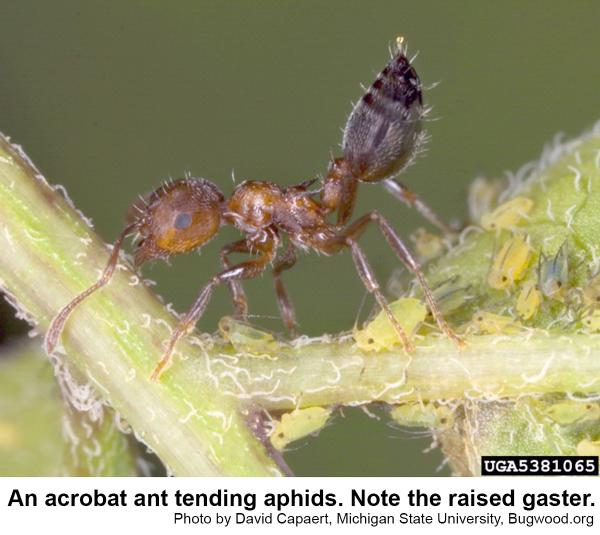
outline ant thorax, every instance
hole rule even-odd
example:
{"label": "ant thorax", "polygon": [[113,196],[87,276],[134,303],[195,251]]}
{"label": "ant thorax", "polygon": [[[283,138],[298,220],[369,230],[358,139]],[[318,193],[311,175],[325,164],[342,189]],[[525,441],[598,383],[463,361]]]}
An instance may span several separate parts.
{"label": "ant thorax", "polygon": [[[275,232],[280,231],[288,235],[293,242],[302,247],[310,247],[310,240],[305,234],[313,235],[315,230],[322,230],[326,232],[330,226],[326,219],[321,206],[313,197],[314,193],[307,191],[311,181],[288,187],[281,187],[271,182],[261,181],[247,181],[237,186],[227,204],[224,219],[234,225],[240,230],[250,236],[261,232],[268,228],[272,228]],[[332,227],[328,235],[334,232]]]}

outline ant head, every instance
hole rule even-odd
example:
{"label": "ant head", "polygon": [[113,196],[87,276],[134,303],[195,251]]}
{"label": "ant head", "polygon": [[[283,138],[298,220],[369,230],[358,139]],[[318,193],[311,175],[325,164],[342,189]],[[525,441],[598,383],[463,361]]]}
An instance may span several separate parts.
{"label": "ant head", "polygon": [[139,237],[136,243],[135,264],[138,266],[149,260],[168,257],[175,254],[184,253],[200,247],[214,237],[220,227],[222,207],[224,196],[214,184],[205,179],[188,178],[167,182],[132,207],[127,220],[132,224]]}

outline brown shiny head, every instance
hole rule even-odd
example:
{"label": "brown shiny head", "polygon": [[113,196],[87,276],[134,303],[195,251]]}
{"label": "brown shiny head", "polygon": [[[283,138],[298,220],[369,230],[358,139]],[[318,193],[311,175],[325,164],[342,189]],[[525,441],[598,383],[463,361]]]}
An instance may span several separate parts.
{"label": "brown shiny head", "polygon": [[205,179],[188,178],[175,181],[167,182],[132,207],[127,221],[133,222],[139,238],[136,243],[135,261],[136,267],[152,259],[166,258],[172,255],[187,252],[202,246],[215,236],[221,224],[221,215],[224,196],[214,184]]}

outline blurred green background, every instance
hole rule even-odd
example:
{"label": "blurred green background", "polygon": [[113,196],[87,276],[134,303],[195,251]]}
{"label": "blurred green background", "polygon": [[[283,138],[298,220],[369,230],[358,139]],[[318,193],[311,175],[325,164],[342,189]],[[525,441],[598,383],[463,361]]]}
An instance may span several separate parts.
{"label": "blurred green background", "polygon": [[[426,103],[433,105],[429,150],[402,178],[447,219],[465,214],[467,185],[477,175],[497,177],[537,156],[543,144],[560,130],[574,136],[600,118],[600,3],[596,1],[322,1],[282,1],[124,0],[82,1],[3,0],[0,15],[0,129],[24,147],[51,182],[63,184],[78,207],[93,220],[98,232],[109,242],[118,234],[127,208],[137,195],[153,189],[166,177],[178,177],[187,171],[214,180],[227,194],[233,188],[232,179],[266,179],[288,184],[324,173],[331,151],[336,152],[351,103],[361,95],[360,82],[368,86],[388,59],[388,47],[399,33],[407,37],[410,52],[419,52],[416,67],[426,85],[440,84],[425,93]],[[357,411],[348,411],[318,437],[286,456],[298,475],[422,475],[435,474],[443,459],[438,451],[423,454],[432,438],[391,428]],[[295,269],[284,275],[304,333],[315,335],[351,328],[365,294],[348,255],[330,258],[304,255]],[[173,259],[171,267],[161,263],[145,267],[144,275],[158,281],[157,291],[182,311],[189,305],[205,280],[218,269],[218,247],[238,237],[233,229],[226,229],[198,255]],[[406,237],[424,222],[377,187],[364,185],[356,215],[377,206]],[[282,331],[269,276],[246,284],[255,323],[271,330]],[[363,242],[383,282],[398,263],[376,231],[370,231]],[[204,330],[214,331],[218,318],[230,310],[227,292],[219,290],[200,324]],[[12,313],[3,303],[0,313],[0,332],[5,344],[25,330],[11,319]]]}

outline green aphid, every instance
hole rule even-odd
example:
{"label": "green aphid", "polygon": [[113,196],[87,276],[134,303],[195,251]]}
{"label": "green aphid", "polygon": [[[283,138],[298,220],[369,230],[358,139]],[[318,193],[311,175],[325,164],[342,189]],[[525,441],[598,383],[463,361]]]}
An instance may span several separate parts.
{"label": "green aphid", "polygon": [[230,342],[236,350],[256,354],[272,353],[277,349],[278,344],[273,335],[270,333],[257,329],[246,323],[238,321],[229,316],[224,316],[218,323],[219,330],[224,339]]}
{"label": "green aphid", "polygon": [[429,232],[423,228],[418,228],[410,237],[414,244],[417,253],[422,262],[426,262],[438,257],[443,253],[446,246],[442,237]]}
{"label": "green aphid", "polygon": [[600,309],[590,309],[587,314],[583,317],[582,322],[588,332],[600,332]]}
{"label": "green aphid", "polygon": [[403,426],[410,427],[423,427],[433,429],[442,430],[449,429],[454,423],[454,413],[448,406],[440,405],[436,405],[432,403],[406,403],[395,407],[390,411],[390,415],[394,421]]}
{"label": "green aphid", "polygon": [[516,197],[499,206],[490,213],[484,214],[481,218],[481,225],[486,230],[493,230],[510,229],[518,225],[529,213],[533,207],[534,203],[532,200],[524,197]]}
{"label": "green aphid", "polygon": [[468,291],[472,286],[463,284],[458,274],[453,276],[432,288],[432,292],[441,312],[446,315],[456,310],[467,303],[469,300]]}
{"label": "green aphid", "polygon": [[558,424],[566,425],[596,420],[600,418],[600,404],[589,402],[580,402],[571,400],[568,400],[553,404],[544,410],[545,414]]}
{"label": "green aphid", "polygon": [[523,331],[523,325],[519,322],[511,317],[480,310],[475,312],[470,323],[467,327],[468,331],[480,334],[504,334],[508,335],[517,334]]}
{"label": "green aphid", "polygon": [[576,451],[577,455],[584,456],[596,456],[600,457],[600,440],[595,440],[595,441],[588,439],[583,439],[577,444]]}
{"label": "green aphid", "polygon": [[563,301],[565,290],[568,284],[569,274],[568,254],[566,241],[559,249],[554,257],[549,258],[541,252],[538,265],[538,286],[542,294],[549,298]]}
{"label": "green aphid", "polygon": [[332,412],[331,409],[320,407],[311,407],[304,409],[298,409],[282,415],[281,419],[277,421],[275,426],[269,437],[271,443],[276,449],[281,451],[290,443],[307,436],[323,428],[326,424]]}
{"label": "green aphid", "polygon": [[595,306],[600,306],[600,272],[592,277],[586,285],[583,290],[583,301],[586,306],[594,307]]}
{"label": "green aphid", "polygon": [[535,316],[541,304],[541,294],[537,286],[537,282],[534,280],[530,280],[523,284],[516,303],[516,313],[524,320],[528,320]]}
{"label": "green aphid", "polygon": [[[378,351],[392,348],[400,343],[398,336],[389,320],[382,310],[372,321],[368,323],[364,329],[355,330],[354,334],[354,338],[359,348],[365,351]],[[389,304],[389,306],[401,326],[410,337],[424,320],[428,311],[425,306],[420,300],[413,298],[402,298]]]}
{"label": "green aphid", "polygon": [[493,288],[498,290],[509,288],[514,282],[522,279],[528,267],[531,255],[531,250],[528,238],[525,234],[516,234],[505,242],[497,253],[495,254],[487,279],[488,284]]}

